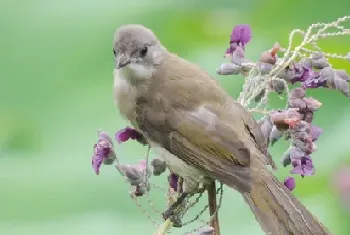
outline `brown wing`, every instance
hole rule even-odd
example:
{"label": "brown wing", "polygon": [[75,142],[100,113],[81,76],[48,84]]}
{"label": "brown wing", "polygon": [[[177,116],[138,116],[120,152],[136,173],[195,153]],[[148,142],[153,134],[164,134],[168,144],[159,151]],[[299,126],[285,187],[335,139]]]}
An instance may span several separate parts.
{"label": "brown wing", "polygon": [[159,106],[144,105],[142,119],[138,121],[140,130],[151,140],[160,144],[171,153],[190,165],[202,170],[209,176],[220,181],[241,192],[250,191],[251,187],[250,163],[252,152],[256,150],[254,143],[242,124],[233,119],[231,123],[225,122],[218,118],[218,115],[210,111],[210,106],[204,109],[204,113],[183,111],[178,109],[167,110],[163,109],[159,109]]}
{"label": "brown wing", "polygon": [[239,104],[235,102],[233,103],[234,109],[238,111],[233,113],[233,115],[235,115],[239,116],[245,125],[248,132],[249,130],[250,134],[254,140],[258,149],[263,153],[266,158],[267,164],[271,165],[273,169],[277,169],[277,167],[270,154],[268,151],[268,148],[266,140],[261,130],[260,126],[256,121],[252,115],[243,107]]}

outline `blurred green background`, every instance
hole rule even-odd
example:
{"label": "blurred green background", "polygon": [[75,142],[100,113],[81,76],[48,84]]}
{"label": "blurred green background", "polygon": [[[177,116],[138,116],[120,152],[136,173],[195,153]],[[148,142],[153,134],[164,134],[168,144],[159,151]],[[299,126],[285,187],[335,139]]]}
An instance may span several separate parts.
{"label": "blurred green background", "polygon": [[[232,28],[238,23],[249,23],[253,31],[253,39],[247,49],[247,56],[256,60],[261,52],[270,48],[276,40],[285,47],[289,32],[295,28],[304,29],[312,23],[330,21],[350,13],[350,2],[346,0],[318,1],[292,0],[243,1],[231,0],[214,1],[200,0],[127,0],[75,0],[33,0],[29,1],[3,0],[0,4],[0,74],[0,231],[0,235],[52,235],[81,234],[88,235],[151,234],[155,230],[152,224],[139,210],[128,194],[128,187],[113,167],[102,166],[100,175],[96,176],[91,167],[92,146],[97,139],[96,131],[100,128],[112,133],[128,124],[119,117],[114,104],[112,90],[112,75],[113,67],[112,38],[116,28],[125,23],[140,23],[154,30],[166,47],[181,56],[200,65],[217,78],[232,96],[237,97],[243,83],[243,77],[218,77],[214,70],[224,61],[223,54],[227,46]],[[318,151],[313,154],[316,176],[298,180],[295,193],[318,218],[336,235],[350,234],[350,216],[339,201],[337,192],[331,185],[331,178],[340,165],[350,162],[349,143],[350,117],[350,101],[338,92],[320,89],[309,91],[309,95],[318,98],[324,105],[316,114],[315,123],[325,130],[318,142]],[[263,234],[250,211],[238,194],[226,189],[223,208],[220,212],[222,234]],[[123,163],[134,163],[145,154],[146,149],[133,142],[129,142],[115,148]],[[321,45],[328,51],[347,53],[350,49],[349,37],[328,40]],[[159,209],[164,210],[164,193],[154,190],[150,193]],[[271,150],[277,162],[289,144],[282,141]],[[350,62],[334,61],[334,67],[345,68],[350,72]],[[181,234],[199,224],[195,224],[185,229],[174,230],[173,234]],[[287,175],[289,169],[280,169],[279,176],[281,180]],[[274,99],[272,103],[274,107],[282,107],[284,102]],[[159,178],[156,182],[164,184],[165,178]],[[158,222],[162,221],[159,216],[154,218]]]}

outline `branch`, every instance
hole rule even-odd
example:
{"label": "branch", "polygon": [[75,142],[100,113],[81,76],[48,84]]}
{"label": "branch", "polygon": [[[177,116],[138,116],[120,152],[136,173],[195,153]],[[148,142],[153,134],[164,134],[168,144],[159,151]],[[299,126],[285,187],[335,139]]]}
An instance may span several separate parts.
{"label": "branch", "polygon": [[220,235],[220,231],[218,215],[217,207],[216,192],[216,185],[215,180],[208,188],[207,190],[208,192],[209,212],[211,217],[210,222],[210,227],[214,228],[214,234],[216,235]]}
{"label": "branch", "polygon": [[158,228],[154,234],[155,235],[164,235],[169,231],[173,224],[170,219],[168,219],[162,223]]}

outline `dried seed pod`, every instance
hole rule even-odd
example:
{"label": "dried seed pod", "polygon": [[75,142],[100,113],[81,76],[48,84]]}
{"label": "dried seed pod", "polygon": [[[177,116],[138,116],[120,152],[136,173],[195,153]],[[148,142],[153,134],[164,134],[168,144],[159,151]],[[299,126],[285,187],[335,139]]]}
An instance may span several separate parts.
{"label": "dried seed pod", "polygon": [[329,67],[325,67],[327,68],[323,68],[320,72],[319,81],[321,82],[328,81],[332,81],[333,84],[334,74],[334,69],[333,69]]}
{"label": "dried seed pod", "polygon": [[309,123],[311,123],[313,119],[313,112],[312,111],[308,111],[304,113],[304,115],[303,120]]}
{"label": "dried seed pod", "polygon": [[204,227],[199,230],[198,231],[198,235],[214,235],[215,233],[214,228],[207,226]]}
{"label": "dried seed pod", "polygon": [[306,93],[305,89],[301,88],[295,88],[291,90],[290,89],[288,96],[288,98],[304,98],[306,94]]}
{"label": "dried seed pod", "polygon": [[289,153],[291,161],[293,161],[295,159],[299,159],[304,156],[305,156],[305,152],[303,151],[299,148],[293,145],[291,145],[293,146],[289,148]]}
{"label": "dried seed pod", "polygon": [[156,158],[151,161],[151,165],[153,166],[153,175],[158,176],[165,172],[167,168],[166,162],[163,160],[159,158]]}
{"label": "dried seed pod", "polygon": [[312,66],[311,59],[307,58],[304,58],[300,60],[300,62],[301,66],[305,68],[306,69],[311,70],[312,68]]}
{"label": "dried seed pod", "polygon": [[296,71],[293,69],[289,69],[287,68],[283,70],[278,74],[278,77],[285,80],[289,82],[293,80],[294,79],[296,75]]}
{"label": "dried seed pod", "polygon": [[322,69],[326,67],[329,67],[329,63],[327,59],[322,52],[317,52],[313,53],[310,60],[312,67],[316,68],[317,69]]}
{"label": "dried seed pod", "polygon": [[325,58],[323,53],[318,51],[311,54],[311,59],[313,60],[317,60],[323,58]]}
{"label": "dried seed pod", "polygon": [[271,85],[274,91],[275,91],[279,94],[282,94],[285,88],[285,84],[284,84],[283,80],[275,79],[277,80],[272,80]]}
{"label": "dried seed pod", "polygon": [[304,103],[305,101],[308,110],[311,111],[316,111],[321,107],[322,103],[315,99],[311,97],[307,97],[309,98],[304,98]]}
{"label": "dried seed pod", "polygon": [[221,65],[219,69],[216,70],[217,74],[222,75],[237,75],[241,73],[242,69],[242,67],[235,64],[229,63],[225,63]]}
{"label": "dried seed pod", "polygon": [[[293,139],[292,141],[292,145],[297,149],[298,149],[305,154],[309,154],[312,153],[312,143],[301,141],[303,140],[297,139]],[[292,159],[294,158],[292,157],[291,157]]]}
{"label": "dried seed pod", "polygon": [[142,196],[146,193],[150,191],[151,187],[150,184],[146,184],[148,185],[140,185],[136,186],[134,193],[134,195],[138,197]]}
{"label": "dried seed pod", "polygon": [[302,120],[302,121],[299,122],[295,124],[292,130],[298,132],[309,132],[311,131],[311,127],[309,123]]}
{"label": "dried seed pod", "polygon": [[245,61],[244,56],[244,49],[242,47],[238,46],[232,54],[231,62],[236,65],[241,66],[244,61]]}
{"label": "dried seed pod", "polygon": [[349,97],[349,86],[347,82],[343,79],[337,76],[334,79],[334,84],[336,89],[342,92],[345,96]]}
{"label": "dried seed pod", "polygon": [[312,141],[314,141],[318,140],[319,136],[323,133],[323,131],[320,127],[316,126],[313,125],[311,129],[311,135]]}
{"label": "dried seed pod", "polygon": [[336,70],[335,73],[335,75],[343,79],[348,82],[350,81],[350,78],[346,71],[347,70]]}
{"label": "dried seed pod", "polygon": [[288,99],[288,107],[291,108],[298,108],[300,112],[301,111],[304,111],[306,108],[307,107],[305,101],[303,99],[299,98],[294,98],[292,99]]}
{"label": "dried seed pod", "polygon": [[300,120],[300,114],[296,111],[292,109],[288,109],[290,110],[284,110],[286,111],[272,113],[270,114],[273,125],[276,125],[276,128],[281,131],[289,129],[289,124],[285,121],[288,119],[294,120],[295,121]]}
{"label": "dried seed pod", "polygon": [[273,66],[272,64],[266,63],[260,63],[259,66],[260,71],[262,75],[266,75],[267,74],[272,70]]}
{"label": "dried seed pod", "polygon": [[301,131],[299,132],[294,132],[293,135],[293,139],[297,139],[302,141],[305,142],[310,141],[308,142],[312,141],[310,133],[308,133],[305,131]]}
{"label": "dried seed pod", "polygon": [[116,167],[120,172],[122,174],[126,176],[128,181],[132,186],[136,186],[142,183],[143,183],[145,176],[145,172],[147,168],[147,175],[148,179],[151,175],[151,171],[146,167],[146,162],[145,160],[141,160],[138,164],[132,165],[120,165],[122,164],[116,165]]}
{"label": "dried seed pod", "polygon": [[322,69],[328,67],[329,67],[330,64],[329,63],[327,59],[326,58],[322,58],[317,60],[312,60],[312,62],[311,62],[313,67],[317,69]]}

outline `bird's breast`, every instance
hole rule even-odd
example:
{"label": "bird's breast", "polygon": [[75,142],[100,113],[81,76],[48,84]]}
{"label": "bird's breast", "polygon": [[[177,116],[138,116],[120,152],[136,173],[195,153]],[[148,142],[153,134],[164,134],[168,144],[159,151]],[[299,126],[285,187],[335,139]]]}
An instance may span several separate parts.
{"label": "bird's breast", "polygon": [[132,122],[135,117],[135,111],[134,109],[135,105],[135,101],[137,97],[137,92],[136,88],[131,85],[126,78],[123,73],[118,70],[114,70],[114,92],[116,103],[121,114],[123,116]]}

